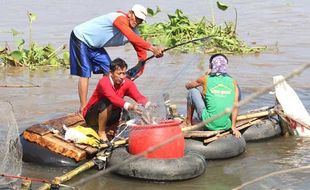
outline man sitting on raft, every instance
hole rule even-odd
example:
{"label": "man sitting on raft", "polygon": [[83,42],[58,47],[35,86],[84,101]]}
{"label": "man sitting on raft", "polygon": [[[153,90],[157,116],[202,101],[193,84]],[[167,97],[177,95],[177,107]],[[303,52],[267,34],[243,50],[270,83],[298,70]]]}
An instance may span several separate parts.
{"label": "man sitting on raft", "polygon": [[[226,56],[222,54],[216,54],[210,57],[209,64],[209,69],[206,74],[198,78],[197,80],[191,81],[186,84],[186,88],[188,89],[187,102],[187,114],[184,125],[192,125],[192,119],[194,111],[196,111],[200,120],[205,121],[210,118],[222,112],[227,108],[232,108],[235,103],[238,103],[239,91],[236,81],[231,77],[227,74],[227,70],[228,60]],[[234,135],[238,138],[242,136],[236,127],[236,121],[238,113],[238,108],[234,108],[231,114],[226,114],[217,119],[210,122],[205,125],[205,129],[214,131],[217,130],[227,130],[231,128]],[[202,87],[202,91],[201,93],[197,87]]]}
{"label": "man sitting on raft", "polygon": [[111,62],[109,74],[100,79],[88,103],[83,111],[83,115],[88,126],[93,127],[98,126],[98,134],[101,140],[106,141],[108,140],[106,132],[109,130],[107,127],[118,122],[120,118],[123,107],[125,110],[132,111],[138,114],[141,114],[141,110],[139,109],[137,104],[133,104],[125,101],[123,96],[128,96],[137,102],[145,107],[151,104],[146,97],[141,94],[134,83],[134,82],[126,78],[126,73],[128,66],[124,60],[120,58],[117,58]]}

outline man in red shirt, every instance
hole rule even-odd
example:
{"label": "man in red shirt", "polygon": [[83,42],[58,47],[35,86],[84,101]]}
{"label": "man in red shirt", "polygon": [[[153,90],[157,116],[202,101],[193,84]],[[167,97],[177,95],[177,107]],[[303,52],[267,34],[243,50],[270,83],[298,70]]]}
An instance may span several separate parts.
{"label": "man in red shirt", "polygon": [[94,92],[85,108],[83,110],[83,115],[85,119],[87,124],[91,127],[98,126],[98,132],[99,136],[103,141],[107,141],[108,139],[106,134],[107,128],[106,126],[110,126],[110,125],[119,121],[121,115],[122,109],[135,112],[136,113],[141,114],[141,110],[139,109],[137,104],[133,104],[125,101],[123,96],[127,96],[146,107],[151,104],[146,97],[141,94],[134,83],[134,82],[126,78],[126,73],[128,66],[124,60],[120,58],[117,58],[111,62],[110,70],[108,75],[104,76],[99,81]]}

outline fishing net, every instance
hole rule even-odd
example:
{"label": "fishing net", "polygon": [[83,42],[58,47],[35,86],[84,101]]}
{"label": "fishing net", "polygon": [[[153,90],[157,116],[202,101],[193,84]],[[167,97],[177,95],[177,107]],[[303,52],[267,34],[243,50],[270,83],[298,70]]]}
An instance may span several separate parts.
{"label": "fishing net", "polygon": [[126,111],[122,113],[122,120],[127,122],[118,126],[118,129],[114,138],[112,142],[117,140],[124,139],[128,138],[133,126],[140,125],[146,125],[157,124],[161,122],[162,120],[166,120],[164,113],[164,109],[163,106],[156,104],[152,104],[147,108],[143,107],[142,105],[138,105],[138,109],[142,110],[141,111],[141,114],[133,113],[135,112],[130,113]]}
{"label": "fishing net", "polygon": [[[17,176],[21,174],[22,164],[22,149],[20,141],[18,132],[18,128],[14,114],[13,108],[11,104],[7,102],[0,102],[0,159],[0,174]],[[1,176],[0,177],[0,189],[14,185],[15,180]]]}

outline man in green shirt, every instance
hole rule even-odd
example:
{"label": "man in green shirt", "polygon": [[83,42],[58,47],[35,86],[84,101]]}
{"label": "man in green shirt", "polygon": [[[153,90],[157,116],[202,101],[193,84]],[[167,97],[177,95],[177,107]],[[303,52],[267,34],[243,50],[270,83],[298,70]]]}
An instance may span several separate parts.
{"label": "man in green shirt", "polygon": [[[226,108],[231,108],[238,103],[239,91],[236,81],[231,77],[227,73],[228,60],[226,56],[222,54],[216,54],[211,56],[209,65],[209,69],[206,74],[198,78],[197,80],[191,81],[186,84],[186,88],[188,89],[187,104],[187,116],[185,120],[185,125],[192,125],[192,119],[194,111],[196,111],[200,120],[204,121],[220,113],[224,112]],[[234,108],[232,113],[226,114],[206,124],[205,127],[206,130],[227,130],[231,128],[235,136],[239,138],[241,135],[236,126],[236,121],[238,113],[238,108]],[[198,87],[202,87],[202,92],[197,88]]]}

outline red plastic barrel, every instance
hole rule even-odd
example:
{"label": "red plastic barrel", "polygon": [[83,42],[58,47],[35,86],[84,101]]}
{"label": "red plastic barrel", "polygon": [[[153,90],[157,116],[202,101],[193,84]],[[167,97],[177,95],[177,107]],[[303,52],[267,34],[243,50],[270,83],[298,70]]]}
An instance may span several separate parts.
{"label": "red plastic barrel", "polygon": [[172,141],[149,153],[144,157],[148,158],[169,159],[179,158],[184,157],[184,137],[180,127],[180,121],[172,120],[168,120],[154,125],[132,126],[132,130],[129,136],[129,140],[128,144],[129,148],[129,153],[134,154],[138,154],[147,150],[152,147],[156,146],[165,141],[172,138],[177,137]]}

